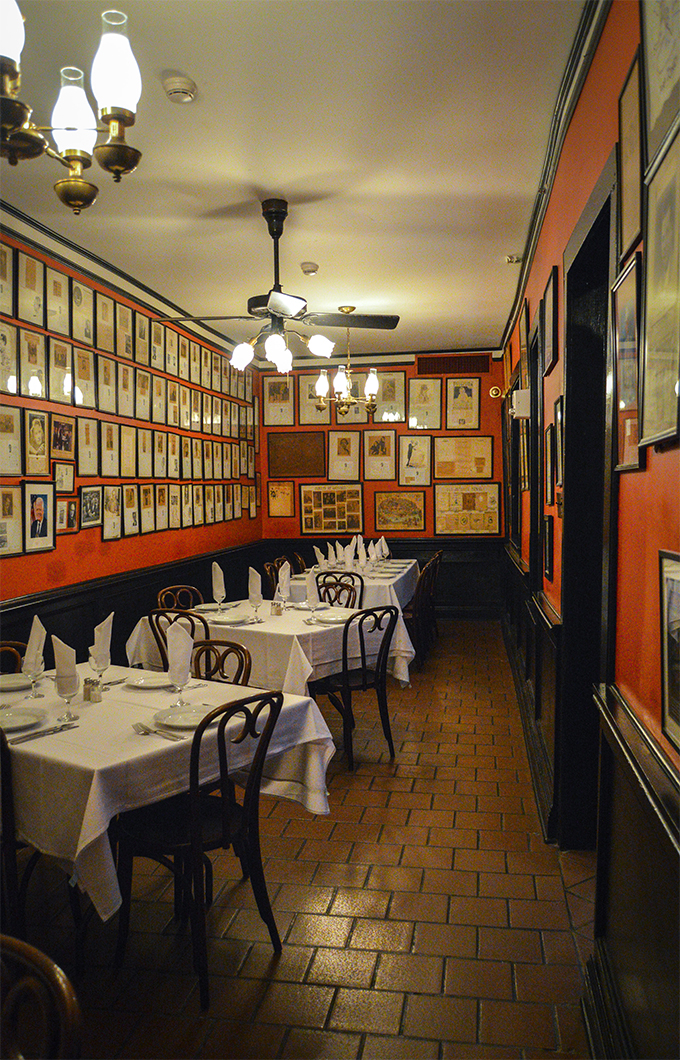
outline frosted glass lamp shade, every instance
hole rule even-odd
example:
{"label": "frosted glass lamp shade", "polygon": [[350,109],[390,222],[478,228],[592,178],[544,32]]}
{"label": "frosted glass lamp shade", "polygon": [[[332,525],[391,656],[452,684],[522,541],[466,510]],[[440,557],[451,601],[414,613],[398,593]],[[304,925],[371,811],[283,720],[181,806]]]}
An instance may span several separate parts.
{"label": "frosted glass lamp shade", "polygon": [[59,152],[63,155],[76,151],[91,155],[97,138],[96,118],[85,93],[83,85],[83,72],[76,67],[64,67],[61,72],[61,89],[51,116],[52,134]]}
{"label": "frosted glass lamp shade", "polygon": [[317,333],[312,335],[308,341],[308,347],[311,353],[317,356],[330,358],[335,345],[336,344],[322,334]]}
{"label": "frosted glass lamp shade", "polygon": [[376,369],[372,367],[369,372],[364,389],[365,397],[370,400],[377,397],[379,390],[379,382]]}
{"label": "frosted glass lamp shade", "polygon": [[20,10],[15,0],[0,0],[0,25],[2,29],[0,48],[0,54],[14,62],[18,68],[25,39],[25,32],[23,18]]}
{"label": "frosted glass lamp shade", "polygon": [[110,10],[102,13],[102,35],[99,47],[92,64],[91,75],[92,90],[96,98],[100,113],[106,110],[117,110],[122,109],[135,113],[141,94],[142,86],[140,70],[132,51],[127,35],[127,16],[121,12]]}
{"label": "frosted glass lamp shade", "polygon": [[243,342],[234,347],[230,361],[230,364],[238,370],[244,370],[247,365],[252,361],[254,354],[253,347],[248,342]]}
{"label": "frosted glass lamp shade", "polygon": [[336,395],[343,397],[347,396],[349,393],[349,385],[344,364],[340,365],[333,381],[333,388]]}
{"label": "frosted glass lamp shade", "polygon": [[329,383],[328,374],[327,370],[322,369],[315,384],[315,392],[317,397],[324,398],[328,396],[330,384]]}
{"label": "frosted glass lamp shade", "polygon": [[265,341],[265,351],[268,359],[273,361],[278,356],[285,350],[286,346],[285,340],[283,336],[277,333],[269,334]]}

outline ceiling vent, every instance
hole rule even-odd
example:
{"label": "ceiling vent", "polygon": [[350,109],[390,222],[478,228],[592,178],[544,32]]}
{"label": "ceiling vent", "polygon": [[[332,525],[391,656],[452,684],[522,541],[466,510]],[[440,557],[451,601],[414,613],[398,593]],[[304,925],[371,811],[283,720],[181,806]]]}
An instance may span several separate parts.
{"label": "ceiling vent", "polygon": [[486,353],[481,354],[453,354],[420,356],[416,358],[416,368],[418,376],[443,375],[451,374],[456,375],[482,374],[490,372],[490,356]]}

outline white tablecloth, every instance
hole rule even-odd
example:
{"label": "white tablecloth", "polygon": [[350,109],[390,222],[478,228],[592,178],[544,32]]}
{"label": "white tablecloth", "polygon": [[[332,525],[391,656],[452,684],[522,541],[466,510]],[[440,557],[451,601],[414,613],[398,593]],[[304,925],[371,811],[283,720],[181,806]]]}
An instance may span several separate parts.
{"label": "white tablecloth", "polygon": [[[401,610],[409,603],[414,594],[419,573],[419,567],[416,560],[390,560],[378,563],[370,573],[359,572],[364,579],[364,589],[362,607],[369,608],[395,604]],[[298,602],[306,599],[306,574],[298,574],[291,577],[291,601]],[[315,566],[314,571],[318,572],[319,568]],[[336,568],[342,572],[342,567]]]}
{"label": "white tablecloth", "polygon": [[[259,609],[264,621],[259,624],[245,625],[230,625],[236,618],[253,615],[246,601],[226,611],[221,619],[212,611],[201,611],[208,621],[211,638],[237,641],[248,649],[252,659],[250,684],[303,696],[307,694],[307,682],[339,671],[342,658],[342,626],[310,625],[305,622],[310,612],[289,607],[282,616],[270,615],[270,602],[266,601]],[[126,648],[129,664],[157,670],[162,668],[159,653],[146,616],[136,626],[127,642]],[[404,685],[409,681],[409,665],[415,653],[403,620],[399,615],[389,655],[388,671]]]}
{"label": "white tablecloth", "polygon": [[[106,920],[120,907],[120,892],[106,829],[115,815],[187,789],[191,732],[183,742],[171,742],[159,736],[138,736],[131,727],[134,720],[153,724],[153,714],[174,704],[178,694],[170,690],[138,690],[120,684],[103,693],[103,703],[82,702],[82,688],[70,707],[79,717],[79,727],[11,747],[18,836],[32,846],[60,860],[89,895],[99,915]],[[287,695],[271,741],[261,790],[298,801],[313,813],[329,813],[325,781],[327,766],[334,752],[333,738],[316,704],[311,699]],[[184,692],[185,701],[212,707],[247,696],[254,690],[228,684],[191,682]],[[28,702],[47,712],[47,725],[52,725],[66,707],[54,691],[53,681],[46,677],[40,683],[46,698]],[[236,775],[252,760],[252,741],[230,747],[230,771]],[[215,739],[204,737],[204,781],[216,778],[219,772]],[[105,672],[104,681],[132,674],[137,679],[143,671],[112,666]],[[25,693],[0,693],[0,705],[17,702]],[[93,675],[86,663],[78,667],[82,677]]]}

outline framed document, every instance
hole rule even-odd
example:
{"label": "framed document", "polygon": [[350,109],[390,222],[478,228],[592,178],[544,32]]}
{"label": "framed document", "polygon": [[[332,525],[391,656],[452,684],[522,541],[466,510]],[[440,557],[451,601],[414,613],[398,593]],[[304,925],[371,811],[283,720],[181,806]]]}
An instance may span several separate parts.
{"label": "framed document", "polygon": [[612,316],[614,336],[615,380],[615,405],[617,422],[615,470],[637,470],[642,466],[644,450],[639,449],[639,417],[638,406],[639,384],[639,363],[641,255],[638,251],[626,267],[612,288]]}
{"label": "framed document", "polygon": [[29,476],[49,476],[50,472],[49,446],[50,428],[50,413],[28,408],[25,411],[24,429],[25,433],[24,445],[25,457],[25,473]]}
{"label": "framed document", "polygon": [[680,109],[680,6],[675,2],[664,2],[660,0],[647,0],[640,5],[645,78],[645,106],[647,150],[646,155],[647,167],[651,165],[662,147]]}
{"label": "framed document", "polygon": [[222,442],[223,454],[223,475],[224,479],[230,479],[232,475],[231,443],[227,442]]}
{"label": "framed document", "polygon": [[191,389],[185,385],[179,384],[179,425],[182,430],[189,430],[191,427]]}
{"label": "framed document", "polygon": [[167,434],[162,431],[154,431],[153,458],[153,473],[155,478],[167,478]]}
{"label": "framed document", "polygon": [[189,341],[189,360],[190,382],[200,385],[201,381],[201,349],[199,343],[194,341]]}
{"label": "framed document", "polygon": [[34,324],[40,327],[44,327],[44,266],[42,262],[19,250],[17,256],[17,317],[24,322]]}
{"label": "framed document", "polygon": [[[298,380],[299,393],[298,398],[299,420],[300,425],[330,425],[330,404],[324,409],[320,411],[315,407],[318,400],[315,390],[317,376],[311,375],[299,375]],[[251,414],[253,407],[249,407]]]}
{"label": "framed document", "polygon": [[477,376],[472,378],[451,378],[447,380],[447,393],[446,430],[478,430],[480,425],[480,380]]}
{"label": "framed document", "polygon": [[0,392],[15,394],[19,393],[19,362],[17,344],[17,328],[0,320]]}
{"label": "framed document", "polygon": [[542,349],[543,357],[542,364],[544,377],[549,374],[557,361],[558,353],[558,270],[557,266],[553,266],[545,289],[542,304],[543,308]]}
{"label": "framed document", "polygon": [[116,352],[115,339],[115,305],[114,300],[98,291],[95,294],[95,332],[97,349],[111,353]]}
{"label": "framed document", "polygon": [[399,435],[399,485],[406,486],[431,486],[431,436],[423,434]]}
{"label": "framed document", "polygon": [[181,528],[181,488],[179,484],[170,483],[168,487],[168,525],[170,529],[177,529]]}
{"label": "framed document", "polygon": [[55,548],[55,495],[53,483],[25,481],[23,485],[23,509],[24,539],[24,552],[48,551]]}
{"label": "framed document", "polygon": [[361,432],[356,430],[342,431],[329,430],[328,435],[328,479],[356,482],[359,478],[360,448]]}
{"label": "framed document", "polygon": [[102,540],[116,540],[120,538],[122,533],[122,488],[118,485],[103,485],[103,515]]}
{"label": "framed document", "polygon": [[[77,446],[78,476],[83,477],[97,476],[99,469],[98,420],[81,416],[78,420],[77,435]],[[82,509],[81,511],[81,526],[82,524]]]}
{"label": "framed document", "polygon": [[150,361],[151,367],[161,371],[165,371],[165,330],[162,323],[155,320],[151,322],[151,342]]}
{"label": "framed document", "polygon": [[118,362],[118,414],[123,417],[134,418],[134,403],[135,399],[134,382],[134,369],[130,366]]}
{"label": "framed document", "polygon": [[138,486],[135,482],[123,485],[123,532],[125,536],[135,535],[139,533],[139,495]]}
{"label": "framed document", "polygon": [[178,333],[167,326],[165,332],[165,369],[168,374],[177,377],[179,373],[178,348]]}
{"label": "framed document", "polygon": [[374,424],[385,422],[405,422],[405,371],[381,371],[379,375],[380,385],[377,401],[377,408],[373,415]]}
{"label": "framed document", "polygon": [[212,389],[212,352],[207,348],[201,347],[201,375],[200,382],[202,387],[209,390]]}
{"label": "framed document", "polygon": [[233,515],[234,519],[240,519],[242,515],[242,492],[240,483],[235,483],[232,488],[233,498]]}
{"label": "framed document", "polygon": [[396,478],[396,431],[376,429],[363,432],[364,444],[364,480],[387,480]]}
{"label": "framed document", "polygon": [[133,321],[132,308],[119,302],[116,305],[116,353],[120,356],[129,359],[133,359]]}
{"label": "framed document", "polygon": [[178,335],[178,377],[184,380],[189,380],[190,376],[189,347],[189,341],[186,336]]}
{"label": "framed document", "polygon": [[153,432],[149,429],[140,427],[137,431],[138,461],[137,462],[137,476],[140,478],[149,478],[153,477],[153,460],[154,456],[153,443]]}
{"label": "framed document", "polygon": [[192,439],[184,434],[181,438],[181,477],[190,481],[193,477],[193,462]]}
{"label": "framed document", "polygon": [[157,484],[155,488],[155,503],[156,525],[156,530],[160,531],[168,529],[169,523],[168,495],[169,487],[165,484]]}
{"label": "framed document", "polygon": [[136,419],[147,422],[151,420],[151,373],[137,368],[136,373],[135,402],[135,415]]}
{"label": "framed document", "polygon": [[180,436],[174,433],[168,433],[168,478],[175,479],[179,479],[180,475]]}
{"label": "framed document", "polygon": [[81,529],[102,525],[102,485],[94,485],[92,486],[81,486],[79,491],[80,495],[80,523]]}
{"label": "framed document", "polygon": [[215,488],[213,484],[207,484],[205,487],[205,521],[206,525],[211,524],[215,522],[215,513],[214,490]]}
{"label": "framed document", "polygon": [[75,477],[75,468],[73,463],[63,463],[54,461],[53,466],[53,476],[56,494],[72,494],[74,491]]}
{"label": "framed document", "polygon": [[21,394],[28,397],[45,399],[48,395],[47,386],[46,344],[44,334],[21,328],[20,333],[20,366]]}
{"label": "framed document", "polygon": [[23,509],[22,490],[20,486],[1,485],[0,490],[0,556],[9,556],[23,553]]}
{"label": "framed document", "polygon": [[206,392],[202,392],[202,424],[201,428],[204,433],[212,433],[212,396]]}
{"label": "framed document", "polygon": [[116,363],[112,358],[97,355],[97,375],[98,411],[116,415],[117,410],[117,400]]}
{"label": "framed document", "polygon": [[222,357],[221,370],[222,374],[221,389],[222,393],[228,395],[230,394],[230,363],[227,357]]}
{"label": "framed document", "polygon": [[51,419],[50,456],[54,459],[76,461],[76,418],[53,412]]}
{"label": "framed document", "polygon": [[213,441],[212,445],[213,455],[213,467],[214,477],[217,481],[223,478],[223,447],[221,442],[217,441]]}
{"label": "framed document", "polygon": [[361,532],[363,527],[363,501],[361,484],[328,484],[322,483],[313,485],[300,484],[300,496],[301,530],[303,534],[340,534]]}
{"label": "framed document", "polygon": [[268,514],[270,518],[287,518],[294,517],[295,513],[295,505],[294,501],[295,489],[295,483],[292,481],[268,481]]}
{"label": "framed document", "polygon": [[203,439],[203,479],[213,479],[213,460],[212,443],[208,440]]}
{"label": "framed document", "polygon": [[155,491],[152,483],[140,485],[140,531],[142,534],[155,531]]}
{"label": "framed document", "polygon": [[[232,478],[237,479],[241,476],[240,453],[240,448],[238,443],[231,442],[232,462]],[[271,476],[271,469],[270,474]]]}
{"label": "framed document", "polygon": [[119,478],[120,472],[120,424],[107,421],[101,421],[100,431],[101,435],[100,444],[100,459],[101,477]]}
{"label": "framed document", "polygon": [[231,402],[230,413],[230,437],[234,438],[238,438],[239,434],[239,405],[235,402]]}
{"label": "framed document", "polygon": [[619,136],[618,155],[619,177],[619,244],[621,260],[625,258],[637,241],[641,230],[641,181],[642,173],[640,67],[638,50],[618,100]]}
{"label": "framed document", "polygon": [[434,439],[434,477],[439,479],[466,478],[493,478],[493,436],[461,437],[440,437]]}
{"label": "framed document", "polygon": [[62,497],[56,497],[55,502],[55,531],[57,535],[77,532],[78,526],[69,529],[68,525],[69,499]]}
{"label": "framed document", "polygon": [[212,351],[212,389],[221,394],[222,386],[222,364],[223,358],[218,352]]}
{"label": "framed document", "polygon": [[122,424],[120,428],[120,473],[122,478],[132,478],[136,477],[137,469],[137,427]]}
{"label": "framed document", "polygon": [[233,484],[225,484],[224,499],[224,520],[229,521],[233,519]]}
{"label": "framed document", "polygon": [[221,435],[222,431],[222,399],[216,396],[213,396],[212,401],[212,433],[216,435]]}
{"label": "framed document", "polygon": [[0,312],[12,317],[14,316],[14,263],[15,253],[14,248],[4,244],[0,244]]}
{"label": "framed document", "polygon": [[[94,343],[94,291],[84,284],[74,279],[71,286],[71,326],[73,340],[92,346]],[[81,526],[82,524],[82,504],[81,506]]]}
{"label": "framed document", "polygon": [[[268,447],[268,466],[270,478],[325,477],[325,434],[322,430],[302,432],[270,432],[267,437]],[[234,471],[234,477],[246,473],[247,468],[241,461],[240,457]],[[235,445],[235,450],[239,452],[239,446]]]}
{"label": "framed document", "polygon": [[667,551],[660,551],[659,556],[661,639],[662,691],[662,731],[675,747],[680,751],[680,554]]}
{"label": "framed document", "polygon": [[500,483],[482,484],[462,483],[460,484],[435,484],[435,535],[456,535],[499,534]]}
{"label": "framed document", "polygon": [[179,383],[172,379],[167,379],[167,400],[166,411],[167,425],[176,427],[179,427]]}
{"label": "framed document", "polygon": [[74,375],[74,396],[75,404],[87,408],[97,408],[94,357],[94,350],[76,346],[73,351]]}
{"label": "framed document", "polygon": [[[0,405],[0,475],[10,477],[19,476],[23,473],[22,422],[22,409],[17,406]],[[42,427],[44,435],[47,429],[47,425],[43,423]],[[43,416],[48,415],[41,412]]]}
{"label": "framed document", "polygon": [[57,270],[47,267],[46,271],[46,308],[47,330],[66,336],[70,336],[70,317],[69,280],[67,276]]}
{"label": "framed document", "polygon": [[192,451],[193,473],[193,478],[203,478],[203,453],[202,440],[199,438],[192,438]]}
{"label": "framed document", "polygon": [[193,516],[194,526],[203,525],[204,521],[204,489],[203,485],[194,483],[193,488]]}
{"label": "framed document", "polygon": [[264,422],[265,426],[294,426],[294,395],[291,377],[278,375],[278,376],[263,376],[263,400]]}
{"label": "framed document", "polygon": [[151,412],[151,422],[162,424],[166,423],[167,409],[167,379],[163,376],[153,374],[152,379]]}
{"label": "framed document", "polygon": [[409,429],[441,430],[441,415],[442,383],[440,379],[418,377],[409,380],[408,421]]}
{"label": "framed document", "polygon": [[408,532],[425,531],[425,491],[398,491],[376,491],[374,495],[375,511],[375,529],[376,533]]}
{"label": "framed document", "polygon": [[140,364],[145,365],[149,365],[150,357],[150,321],[148,317],[139,311],[135,311],[134,315],[135,321],[135,361]]}
{"label": "framed document", "polygon": [[224,521],[224,486],[221,482],[220,484],[216,484],[214,488],[215,522],[220,522]]}

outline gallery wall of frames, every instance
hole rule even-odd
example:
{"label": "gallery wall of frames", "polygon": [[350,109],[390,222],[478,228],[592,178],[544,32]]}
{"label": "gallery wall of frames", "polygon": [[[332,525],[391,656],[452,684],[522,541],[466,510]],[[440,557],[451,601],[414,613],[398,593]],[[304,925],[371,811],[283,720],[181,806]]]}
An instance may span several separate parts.
{"label": "gallery wall of frames", "polygon": [[261,534],[256,486],[257,384],[253,371],[236,372],[221,349],[156,319],[145,307],[3,232],[0,248],[0,547],[2,593],[4,600],[36,591],[212,551],[258,539]]}

